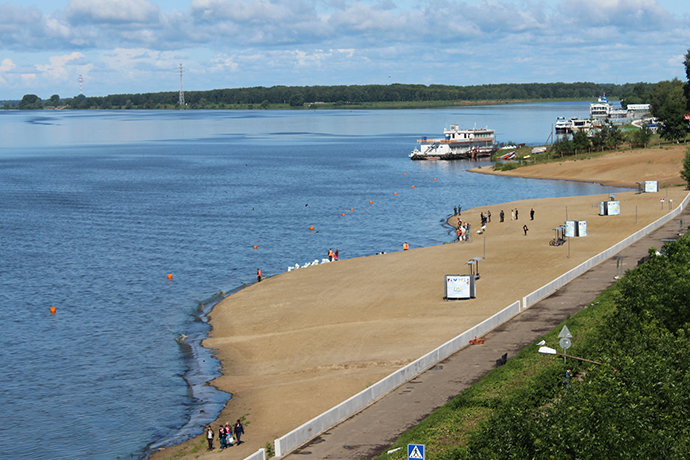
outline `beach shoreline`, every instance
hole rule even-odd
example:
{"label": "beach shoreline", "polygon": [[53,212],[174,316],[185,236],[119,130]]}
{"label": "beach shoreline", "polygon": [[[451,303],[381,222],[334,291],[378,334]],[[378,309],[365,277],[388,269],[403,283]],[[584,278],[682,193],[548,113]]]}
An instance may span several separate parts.
{"label": "beach shoreline", "polygon": [[[223,375],[213,381],[212,385],[234,394],[213,426],[245,416],[246,443],[230,449],[223,457],[242,459],[296,427],[377,381],[549,281],[601,248],[608,247],[667,212],[658,205],[660,195],[681,202],[686,192],[675,186],[655,195],[630,192],[619,194],[623,216],[597,217],[598,201],[609,199],[604,195],[526,200],[465,210],[461,213],[472,225],[472,233],[480,228],[479,212],[492,210],[492,221],[484,234],[475,237],[475,241],[441,245],[346,260],[281,274],[246,287],[216,305],[210,314],[212,330],[204,346],[217,349]],[[443,274],[464,272],[466,259],[485,256],[481,264],[482,278],[478,285],[479,299],[443,303],[440,281]],[[565,220],[564,207],[574,218],[589,220],[589,236],[573,242],[573,257],[564,257],[563,248],[548,247],[554,227]],[[151,458],[168,458],[204,441],[197,438],[153,454]],[[522,209],[517,222],[509,219],[511,207]],[[506,223],[497,222],[500,208],[506,211]],[[536,208],[535,222],[529,220],[529,208]],[[631,187],[627,175],[617,179]],[[529,234],[523,235],[522,225],[529,225]],[[205,456],[206,450],[194,454]],[[676,176],[681,167],[676,163]]]}

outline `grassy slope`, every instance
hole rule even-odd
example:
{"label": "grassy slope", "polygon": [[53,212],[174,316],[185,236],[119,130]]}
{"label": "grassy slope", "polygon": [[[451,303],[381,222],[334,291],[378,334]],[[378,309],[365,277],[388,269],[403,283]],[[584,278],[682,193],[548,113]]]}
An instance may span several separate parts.
{"label": "grassy slope", "polygon": [[[488,420],[494,408],[512,398],[519,398],[526,387],[543,386],[543,382],[548,382],[544,391],[551,398],[556,397],[561,388],[561,383],[565,368],[562,360],[558,357],[537,354],[537,345],[527,347],[520,352],[505,365],[492,371],[473,386],[463,391],[449,403],[434,412],[417,426],[400,436],[389,449],[403,448],[391,454],[384,453],[376,458],[380,460],[387,459],[402,460],[407,458],[406,444],[411,443],[426,444],[426,459],[439,459],[461,453],[470,435]],[[568,350],[568,354],[576,356],[588,337],[614,307],[613,298],[618,289],[615,285],[602,293],[586,308],[568,319],[538,340],[544,339],[548,346],[557,348],[559,332],[565,324],[574,335],[572,348]],[[575,376],[586,369],[588,365],[570,361],[567,366],[572,368]]]}

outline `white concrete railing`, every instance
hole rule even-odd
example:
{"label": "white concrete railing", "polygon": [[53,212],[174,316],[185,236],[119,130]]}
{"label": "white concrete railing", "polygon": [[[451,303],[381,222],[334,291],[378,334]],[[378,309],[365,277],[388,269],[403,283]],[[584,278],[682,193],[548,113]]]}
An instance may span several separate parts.
{"label": "white concrete railing", "polygon": [[608,259],[630,245],[668,222],[682,212],[690,199],[690,194],[688,194],[678,207],[642,229],[606,250],[593,257],[567,272],[561,276],[524,297],[522,301],[522,308],[526,309],[543,299],[547,297],[574,279],[600,263]]}
{"label": "white concrete railing", "polygon": [[244,460],[267,460],[266,453],[266,449],[262,448],[255,453],[245,458]]}
{"label": "white concrete railing", "polygon": [[477,336],[482,336],[508,320],[520,312],[520,302],[518,301],[447,342],[431,352],[393,373],[366,389],[338,405],[311,420],[275,441],[275,454],[279,457],[294,449],[327,430],[327,429],[349,417],[389,392],[423,372],[462,348],[469,345],[469,340]]}

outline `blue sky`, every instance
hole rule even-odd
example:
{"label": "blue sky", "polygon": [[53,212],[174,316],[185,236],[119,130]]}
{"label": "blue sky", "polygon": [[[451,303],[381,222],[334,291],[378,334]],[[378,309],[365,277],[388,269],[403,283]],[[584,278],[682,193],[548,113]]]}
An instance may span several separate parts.
{"label": "blue sky", "polygon": [[65,98],[79,94],[79,76],[83,75],[83,91],[86,96],[179,90],[179,64],[183,64],[184,89],[189,90],[258,86],[411,83],[465,85],[501,83],[594,81],[602,83],[655,82],[676,77],[684,79],[683,56],[690,47],[690,0],[482,0],[478,1],[434,0],[165,0],[8,0],[0,5],[0,99],[18,99],[29,92],[45,99],[56,93]]}

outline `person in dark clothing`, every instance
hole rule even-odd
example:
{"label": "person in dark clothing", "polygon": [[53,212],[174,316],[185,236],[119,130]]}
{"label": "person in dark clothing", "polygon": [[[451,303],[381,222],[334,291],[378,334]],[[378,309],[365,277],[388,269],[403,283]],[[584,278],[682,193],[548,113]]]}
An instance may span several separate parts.
{"label": "person in dark clothing", "polygon": [[241,443],[240,439],[242,434],[244,434],[244,430],[242,425],[239,419],[238,419],[234,427],[234,432],[237,446]]}
{"label": "person in dark clothing", "polygon": [[501,210],[499,215],[500,219],[500,222],[504,222],[504,217],[505,215],[503,210]]}
{"label": "person in dark clothing", "polygon": [[530,220],[534,220],[534,216],[535,212],[533,208],[531,208],[530,213]]}
{"label": "person in dark clothing", "polygon": [[523,227],[524,234],[526,237],[528,230],[528,228],[526,224]]}
{"label": "person in dark clothing", "polygon": [[260,282],[262,277],[262,273],[260,269],[257,268],[257,282]]}
{"label": "person in dark clothing", "polygon": [[206,434],[207,436],[208,446],[208,450],[213,450],[213,441],[214,433],[212,428],[210,427],[212,426],[208,426]]}

